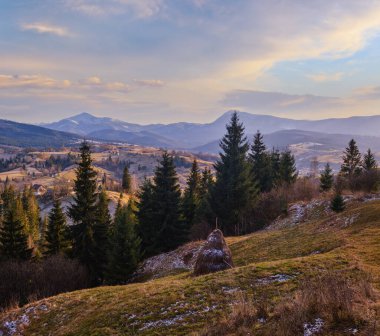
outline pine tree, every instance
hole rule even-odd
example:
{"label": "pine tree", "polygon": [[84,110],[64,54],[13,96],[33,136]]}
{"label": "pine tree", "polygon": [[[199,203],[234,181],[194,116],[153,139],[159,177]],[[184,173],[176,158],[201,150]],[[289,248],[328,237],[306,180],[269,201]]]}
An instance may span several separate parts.
{"label": "pine tree", "polygon": [[40,224],[40,211],[39,207],[38,202],[31,188],[25,186],[22,196],[22,202],[24,211],[27,218],[27,232],[30,238],[34,242],[38,242],[40,238],[39,226]]}
{"label": "pine tree", "polygon": [[200,200],[200,174],[197,161],[194,159],[190,173],[187,180],[187,185],[184,192],[183,201],[183,206],[182,204],[184,220],[189,231],[194,224],[195,217]]}
{"label": "pine tree", "polygon": [[106,277],[109,284],[122,284],[126,282],[128,278],[136,269],[141,256],[140,253],[140,243],[141,241],[136,232],[136,221],[133,200],[130,201],[128,206],[123,205],[115,217],[114,230],[111,239],[109,258]]}
{"label": "pine tree", "polygon": [[97,276],[95,273],[96,263],[96,250],[94,234],[94,225],[96,221],[97,209],[97,202],[98,196],[97,191],[96,172],[92,166],[90,146],[87,142],[83,142],[80,148],[80,161],[76,173],[76,178],[74,188],[75,193],[74,202],[69,206],[68,213],[73,222],[72,228],[73,246],[73,255],[80,260],[83,264],[87,266],[94,282],[96,282]]}
{"label": "pine tree", "polygon": [[280,171],[281,165],[281,156],[279,150],[273,148],[273,149],[270,155],[271,169],[271,179],[272,187],[275,187],[281,184],[281,175]]}
{"label": "pine tree", "polygon": [[[99,195],[97,206],[96,219],[94,226],[95,257],[97,262],[95,266],[95,272],[98,278],[98,282],[101,283],[104,278],[104,274],[107,264],[107,256],[109,245],[109,231],[111,227],[111,217],[108,206],[109,200],[105,191],[102,191]],[[117,212],[121,211],[118,208]]]}
{"label": "pine tree", "polygon": [[16,195],[14,188],[12,185],[5,185],[5,187],[1,195],[1,199],[2,203],[1,202],[2,215],[3,217],[6,213],[6,212],[10,210],[12,206],[14,201],[15,201]]}
{"label": "pine tree", "polygon": [[123,171],[122,182],[122,187],[125,193],[131,193],[131,176],[129,172],[128,166],[125,166]]}
{"label": "pine tree", "polygon": [[330,166],[328,162],[320,176],[320,190],[324,192],[327,191],[328,191],[332,188],[333,184],[334,178],[331,167]]}
{"label": "pine tree", "polygon": [[351,178],[360,174],[361,170],[361,155],[354,139],[351,139],[348,146],[345,150],[343,157],[343,163],[341,166],[341,174],[346,177]]}
{"label": "pine tree", "polygon": [[65,216],[62,210],[61,203],[59,199],[55,199],[51,210],[48,217],[48,223],[46,231],[45,242],[46,247],[45,251],[45,255],[50,255],[63,254],[67,253],[70,246],[69,232]]}
{"label": "pine tree", "polygon": [[240,121],[236,112],[232,114],[230,123],[227,126],[227,132],[220,143],[221,150],[220,157],[214,166],[216,171],[216,182],[213,188],[211,196],[211,202],[212,208],[217,217],[218,222],[225,235],[240,234],[244,232],[245,215],[247,210],[253,206],[258,192],[257,186],[253,180],[250,167],[247,158],[247,154],[249,147],[244,132],[244,128]]}
{"label": "pine tree", "polygon": [[270,155],[267,154],[265,143],[264,145],[263,137],[258,130],[254,137],[254,140],[251,148],[250,159],[252,165],[253,175],[256,181],[261,192],[265,192],[270,191],[272,187],[271,168],[271,164]]}
{"label": "pine tree", "polygon": [[374,155],[371,150],[372,149],[368,149],[366,153],[364,154],[363,159],[362,167],[366,172],[371,171],[377,168],[377,163]]}
{"label": "pine tree", "polygon": [[153,184],[151,180],[146,179],[143,183],[139,191],[138,196],[139,201],[138,206],[137,216],[139,225],[138,224],[139,235],[141,238],[141,248],[144,253],[144,256],[148,257],[154,255],[159,247],[155,245],[158,243],[158,235],[157,224],[156,220],[154,216],[155,205],[154,200],[154,188]]}
{"label": "pine tree", "polygon": [[32,250],[28,246],[28,237],[26,231],[25,224],[21,221],[22,216],[19,212],[20,208],[16,205],[17,200],[14,200],[12,205],[9,210],[5,213],[4,218],[2,223],[2,227],[0,227],[0,244],[1,256],[6,259],[13,259],[26,260],[31,258]]}
{"label": "pine tree", "polygon": [[280,176],[281,182],[288,184],[291,184],[295,182],[297,178],[298,174],[295,163],[295,161],[294,157],[289,150],[285,150],[287,151],[282,152],[280,158]]}
{"label": "pine tree", "polygon": [[165,252],[175,249],[186,241],[188,237],[188,231],[181,217],[181,193],[178,178],[173,160],[173,157],[166,152],[164,153],[161,160],[155,171],[153,189],[153,197],[154,205],[153,218],[156,222],[156,229],[158,233],[156,245],[157,252]]}
{"label": "pine tree", "polygon": [[213,187],[214,182],[212,174],[209,168],[205,167],[203,171],[200,181],[199,190],[199,203],[197,207],[194,220],[194,224],[191,233],[191,239],[206,239],[212,228],[215,223],[215,216],[211,208],[210,201],[210,193]]}
{"label": "pine tree", "polygon": [[339,193],[337,193],[334,197],[331,202],[331,210],[333,210],[335,212],[341,212],[345,209],[345,205],[344,200],[341,194]]}

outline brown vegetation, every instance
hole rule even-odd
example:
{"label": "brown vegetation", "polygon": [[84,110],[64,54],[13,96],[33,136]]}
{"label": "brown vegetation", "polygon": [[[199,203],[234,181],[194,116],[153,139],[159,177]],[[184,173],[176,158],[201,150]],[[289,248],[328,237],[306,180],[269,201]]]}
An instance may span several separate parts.
{"label": "brown vegetation", "polygon": [[89,284],[87,272],[84,267],[79,264],[79,262],[57,255],[40,261],[32,262],[26,261],[22,262],[14,261],[5,261],[0,264],[0,311],[15,307],[43,298],[65,292],[86,288]]}
{"label": "brown vegetation", "polygon": [[320,320],[320,330],[314,332],[322,335],[340,335],[348,330],[359,330],[359,335],[376,335],[375,324],[371,322],[374,318],[371,312],[371,304],[375,297],[374,291],[367,275],[361,273],[359,277],[354,279],[347,278],[345,274],[335,271],[304,280],[303,285],[290,297],[286,297],[282,302],[273,304],[269,313],[268,304],[256,303],[240,292],[230,311],[217,321],[205,328],[198,336],[247,335],[293,336],[303,334],[308,325],[312,326],[314,321]]}

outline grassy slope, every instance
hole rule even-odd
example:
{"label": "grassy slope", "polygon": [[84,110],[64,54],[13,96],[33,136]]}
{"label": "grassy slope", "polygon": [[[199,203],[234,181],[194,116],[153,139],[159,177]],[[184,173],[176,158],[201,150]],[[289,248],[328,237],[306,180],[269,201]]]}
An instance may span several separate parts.
{"label": "grassy slope", "polygon": [[[44,300],[39,303],[48,305],[47,311],[39,311],[28,327],[23,331],[23,335],[180,335],[188,335],[193,331],[201,329],[206,323],[222,314],[236,298],[236,290],[243,291],[256,300],[266,300],[274,305],[295,289],[304,278],[331,269],[341,269],[355,277],[359,268],[371,272],[375,287],[380,290],[380,201],[357,204],[338,216],[334,215],[286,229],[261,232],[246,236],[228,239],[237,267],[231,270],[194,278],[187,273],[171,276],[148,282],[124,286],[104,287],[70,293]],[[285,274],[293,276],[290,281],[260,284],[260,279],[277,274]],[[7,314],[5,318],[9,321],[22,315],[28,307]],[[354,218],[353,223],[347,225],[350,218]]]}

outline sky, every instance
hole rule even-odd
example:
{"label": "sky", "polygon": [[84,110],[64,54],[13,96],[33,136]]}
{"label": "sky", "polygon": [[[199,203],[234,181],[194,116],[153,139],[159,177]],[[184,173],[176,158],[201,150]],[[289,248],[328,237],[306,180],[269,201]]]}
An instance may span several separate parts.
{"label": "sky", "polygon": [[136,123],[209,122],[231,109],[254,113],[301,119],[313,119],[380,114],[380,1],[376,0],[169,0],[0,0],[0,118],[32,123],[51,122],[83,112],[115,118]]}

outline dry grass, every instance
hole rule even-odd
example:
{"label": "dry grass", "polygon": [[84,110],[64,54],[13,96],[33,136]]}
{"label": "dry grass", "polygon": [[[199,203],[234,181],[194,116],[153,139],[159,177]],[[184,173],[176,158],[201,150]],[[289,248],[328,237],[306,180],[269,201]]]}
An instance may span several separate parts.
{"label": "dry grass", "polygon": [[[375,335],[373,311],[376,303],[372,286],[380,290],[380,202],[352,203],[342,214],[322,217],[284,229],[260,232],[242,237],[233,237],[225,239],[231,249],[236,268],[192,278],[189,273],[172,275],[151,281],[123,286],[103,287],[63,294],[44,300],[50,309],[39,313],[38,318],[32,318],[29,326],[23,330],[23,335],[73,335],[77,336],[98,335],[187,335],[202,330],[203,334],[236,335],[303,335],[303,323],[312,322],[318,317],[324,320],[324,335],[343,335],[342,328],[358,327],[360,335]],[[26,307],[15,311],[13,315],[5,314],[0,317],[0,331],[3,321],[24,315]],[[262,282],[276,275],[290,275],[291,279],[283,282]],[[355,220],[345,225],[335,225],[337,220],[343,223],[354,214]],[[266,323],[257,321],[264,316]],[[362,270],[374,276],[369,278]]]}
{"label": "dry grass", "polygon": [[311,278],[305,280],[303,284],[300,288],[292,297],[286,298],[275,308],[270,326],[267,331],[269,335],[290,336],[302,334],[305,323],[311,322],[317,319],[322,319],[324,324],[323,331],[331,333],[338,332],[343,332],[351,328],[357,328],[362,331],[367,329],[370,325],[370,305],[374,297],[374,292],[367,276],[364,274],[358,279],[351,279],[347,278],[347,274],[340,272],[328,272],[328,273]]}
{"label": "dry grass", "polygon": [[232,306],[231,311],[215,323],[207,327],[199,333],[193,335],[196,336],[209,336],[242,335],[253,335],[252,332],[253,327],[257,322],[258,319],[263,317],[259,315],[264,314],[266,317],[266,312],[256,308],[252,301],[243,293],[239,292],[237,295],[237,300]]}

